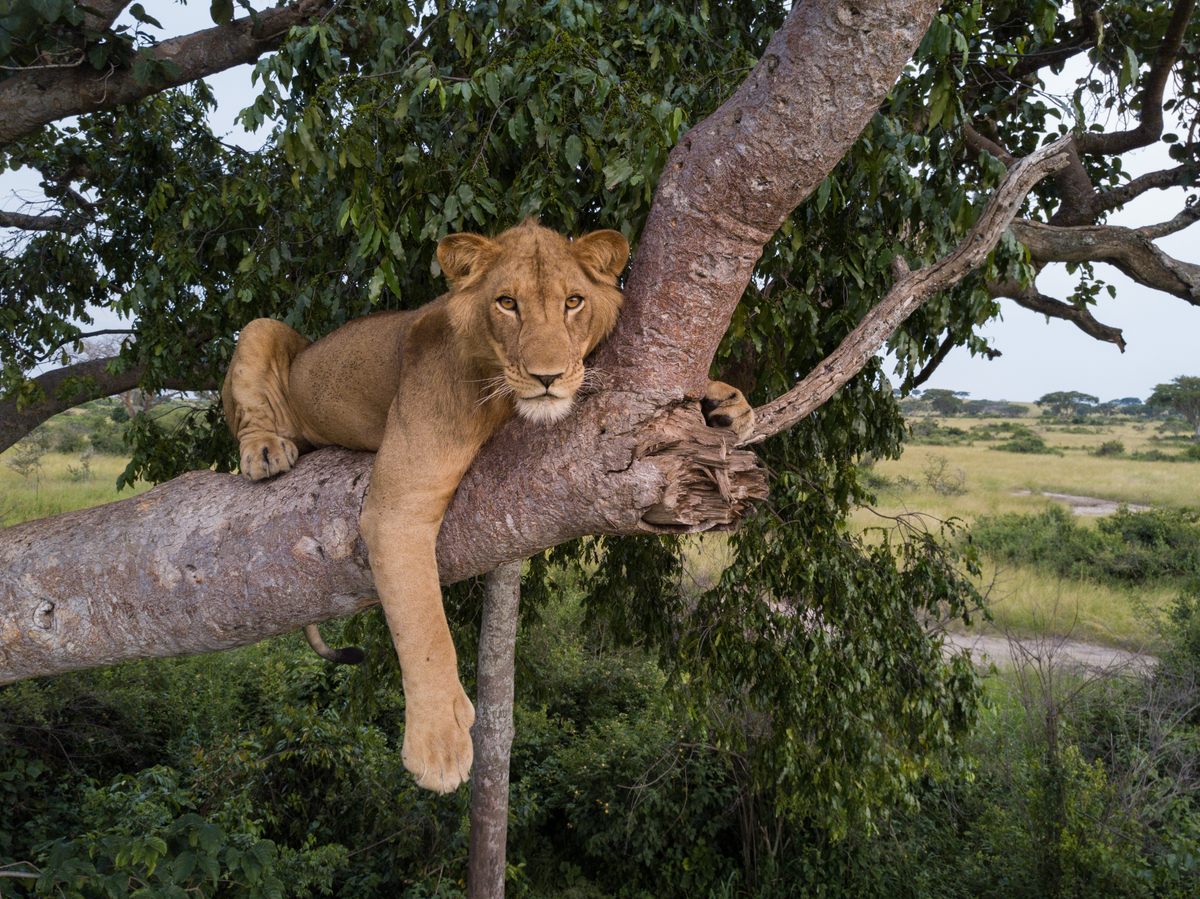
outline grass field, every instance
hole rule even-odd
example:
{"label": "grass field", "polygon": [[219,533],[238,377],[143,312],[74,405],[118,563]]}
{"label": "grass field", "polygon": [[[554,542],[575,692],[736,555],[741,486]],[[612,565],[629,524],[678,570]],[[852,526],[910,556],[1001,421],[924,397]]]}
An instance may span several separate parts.
{"label": "grass field", "polygon": [[[1140,461],[1131,455],[1156,451],[1176,456],[1189,445],[1186,437],[1160,433],[1156,423],[1127,422],[1092,425],[1069,425],[1033,417],[1012,420],[951,418],[930,420],[941,430],[952,428],[986,434],[989,427],[1019,424],[1041,437],[1053,454],[1013,453],[993,448],[1004,439],[970,439],[944,446],[910,441],[900,459],[881,461],[872,466],[871,476],[878,484],[876,505],[856,511],[853,522],[863,529],[887,523],[886,517],[915,512],[937,520],[956,518],[969,524],[982,516],[1004,513],[1034,513],[1057,501],[1041,494],[1058,493],[1154,507],[1200,507],[1200,462]],[[1062,578],[1026,566],[1008,564],[1000,568],[986,564],[983,582],[989,586],[996,627],[1022,633],[1056,633],[1094,642],[1138,649],[1153,648],[1156,616],[1176,595],[1174,588],[1129,588]],[[1120,441],[1125,451],[1122,455],[1096,456],[1096,450],[1107,441]],[[1094,523],[1095,519],[1081,515],[1080,524]]]}
{"label": "grass field", "polygon": [[118,492],[115,485],[117,477],[125,468],[127,459],[109,455],[94,455],[88,462],[90,478],[83,480],[81,474],[72,475],[72,469],[78,472],[84,467],[78,454],[49,453],[41,457],[41,469],[24,478],[7,464],[14,457],[15,447],[0,455],[0,525],[5,526],[28,520],[93,506],[134,495],[147,489],[149,485],[141,485]]}

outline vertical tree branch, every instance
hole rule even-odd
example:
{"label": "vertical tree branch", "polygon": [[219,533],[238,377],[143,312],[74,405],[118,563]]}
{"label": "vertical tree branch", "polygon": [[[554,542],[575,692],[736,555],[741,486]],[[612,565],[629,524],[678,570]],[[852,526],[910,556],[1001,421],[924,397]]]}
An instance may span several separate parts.
{"label": "vertical tree branch", "polygon": [[513,718],[515,647],[520,595],[520,561],[503,564],[487,575],[485,603],[478,652],[476,721],[472,729],[475,761],[472,778],[468,872],[468,894],[471,899],[496,899],[504,896],[505,882],[507,826],[509,800],[509,762],[514,731]]}

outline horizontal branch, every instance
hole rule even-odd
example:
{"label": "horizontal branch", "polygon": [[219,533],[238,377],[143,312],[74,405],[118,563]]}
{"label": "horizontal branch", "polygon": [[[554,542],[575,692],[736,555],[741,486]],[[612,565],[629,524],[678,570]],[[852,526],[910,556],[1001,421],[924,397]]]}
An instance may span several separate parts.
{"label": "horizontal branch", "polygon": [[11,228],[29,231],[55,231],[67,233],[76,233],[83,229],[79,223],[68,222],[63,215],[34,215],[12,212],[0,211],[0,228]]}
{"label": "horizontal branch", "polygon": [[1023,219],[1012,222],[1013,235],[1026,246],[1037,265],[1053,262],[1105,262],[1113,265],[1138,283],[1172,294],[1194,305],[1200,305],[1200,266],[1174,258],[1157,246],[1150,237],[1136,229],[1108,225],[1061,227]]}
{"label": "horizontal branch", "polygon": [[1157,189],[1166,189],[1179,186],[1189,186],[1195,183],[1200,166],[1185,163],[1175,167],[1147,173],[1117,187],[1097,192],[1094,204],[1095,208],[1099,211],[1115,209],[1150,190]]}
{"label": "horizontal branch", "polygon": [[[250,483],[239,476],[195,471],[127,500],[0,530],[0,683],[129,659],[197,653],[244,645],[377,602],[358,519],[370,479],[373,455],[330,448],[303,456],[293,472],[268,482]],[[442,582],[451,583],[585,534],[670,533],[728,527],[767,494],[765,474],[752,453],[729,448],[730,432],[705,427],[696,405],[675,406],[620,434],[606,429],[628,398],[616,392],[592,397],[562,426],[547,429],[514,421],[513,440],[539,433],[558,444],[552,461],[518,454],[524,464],[506,466],[518,476],[504,482],[475,473],[462,483],[443,524],[437,554]]]}
{"label": "horizontal branch", "polygon": [[1071,138],[1067,137],[1045,146],[1014,164],[985,207],[974,227],[951,254],[924,269],[910,272],[900,257],[892,263],[897,279],[893,287],[841,344],[804,379],[786,393],[758,409],[755,433],[747,443],[757,442],[792,426],[826,402],[835,392],[855,375],[912,313],[930,297],[953,286],[980,265],[997,244],[1012,221],[1028,193],[1037,182],[1068,164]]}
{"label": "horizontal branch", "polygon": [[261,55],[277,48],[292,26],[299,25],[328,10],[329,0],[301,0],[288,6],[266,10],[232,22],[158,43],[149,52],[153,59],[174,65],[173,75],[150,82],[139,82],[128,68],[98,72],[86,66],[50,70],[31,68],[0,82],[0,146],[6,145],[57,119],[121,105],[257,59]]}
{"label": "horizontal branch", "polygon": [[[119,372],[110,372],[109,367],[115,358],[101,358],[76,363],[49,371],[32,380],[43,397],[20,407],[16,399],[0,400],[0,452],[11,446],[39,425],[54,415],[89,401],[121,393],[138,387],[144,374],[143,367],[134,366]],[[170,379],[159,386],[166,389],[189,390],[213,389],[216,385],[208,379],[198,377],[193,379]]]}

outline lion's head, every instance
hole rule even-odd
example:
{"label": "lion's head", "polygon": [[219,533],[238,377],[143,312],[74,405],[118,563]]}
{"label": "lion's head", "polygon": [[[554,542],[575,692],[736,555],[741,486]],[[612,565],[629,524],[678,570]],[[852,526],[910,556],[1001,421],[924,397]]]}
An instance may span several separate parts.
{"label": "lion's head", "polygon": [[585,375],[584,360],[614,326],[623,299],[616,280],[628,260],[629,244],[620,233],[610,230],[595,231],[572,241],[529,220],[492,238],[470,233],[453,234],[442,239],[437,248],[438,261],[452,287],[449,303],[451,323],[462,344],[489,369],[497,372],[496,389],[512,393],[518,414],[534,421],[554,421],[568,414]]}

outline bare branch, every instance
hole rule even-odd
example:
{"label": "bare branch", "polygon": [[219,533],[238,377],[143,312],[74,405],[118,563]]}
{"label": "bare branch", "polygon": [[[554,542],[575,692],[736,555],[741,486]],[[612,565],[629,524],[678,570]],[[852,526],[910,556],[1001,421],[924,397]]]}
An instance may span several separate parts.
{"label": "bare branch", "polygon": [[928,360],[919,373],[908,378],[903,386],[904,393],[906,393],[919,387],[931,377],[957,343],[953,334],[947,335],[933,356]]}
{"label": "bare branch", "polygon": [[884,298],[842,342],[837,349],[791,390],[757,410],[758,423],[750,443],[759,441],[795,424],[820,406],[857,373],[909,316],[929,297],[954,285],[980,265],[997,244],[1030,190],[1042,178],[1059,170],[1067,164],[1071,138],[1067,137],[1045,146],[1013,165],[967,236],[949,256],[919,271],[909,272],[901,259],[894,260],[897,282]]}
{"label": "bare branch", "polygon": [[1194,204],[1187,207],[1170,220],[1159,224],[1146,226],[1136,229],[1138,233],[1152,240],[1175,233],[1188,227],[1200,219],[1200,204]]}
{"label": "bare branch", "polygon": [[1155,171],[1145,174],[1117,187],[1098,192],[1095,204],[1096,209],[1100,211],[1118,208],[1131,200],[1152,189],[1165,189],[1178,186],[1191,186],[1196,182],[1198,165],[1185,163],[1173,168]]}
{"label": "bare branch", "polygon": [[[662,394],[681,389],[694,397],[703,393],[709,365],[765,245],[791,211],[816,188],[865,127],[926,30],[937,5],[929,0],[901,0],[850,4],[821,0],[795,4],[749,77],[719,109],[688,132],[671,153],[661,177],[628,282],[627,300],[616,330],[598,363],[607,370],[623,369],[621,383]],[[654,344],[653,366],[645,364],[646,347]]]}
{"label": "bare branch", "polygon": [[1059,262],[1106,262],[1115,266],[1135,281],[1181,298],[1194,305],[1200,305],[1200,266],[1176,259],[1163,251],[1143,231],[1117,226],[1094,226],[1062,227],[1026,220],[1015,220],[1011,227],[1016,238],[1027,247],[1036,263]]}
{"label": "bare branch", "polygon": [[1077,136],[1081,152],[1092,154],[1119,154],[1154,143],[1161,137],[1163,130],[1163,95],[1171,70],[1175,64],[1197,0],[1176,0],[1165,35],[1145,81],[1140,99],[1140,120],[1137,127],[1123,132],[1103,133],[1084,133]]}
{"label": "bare branch", "polygon": [[79,222],[69,222],[63,215],[32,215],[12,212],[0,211],[0,227],[17,229],[29,231],[56,231],[66,233],[77,233],[83,228]]}
{"label": "bare branch", "polygon": [[963,129],[966,146],[977,154],[984,151],[988,152],[999,160],[1007,167],[1011,166],[1015,161],[1015,157],[997,142],[984,135],[968,122],[964,122]]}
{"label": "bare branch", "polygon": [[1113,343],[1124,353],[1126,345],[1121,329],[1104,324],[1095,319],[1088,308],[1060,301],[1041,293],[1034,287],[1022,287],[1016,284],[989,284],[988,288],[994,297],[1007,297],[1023,307],[1042,314],[1071,322],[1088,335],[1105,342]]}
{"label": "bare branch", "polygon": [[159,43],[149,51],[154,59],[175,65],[175,75],[150,83],[139,83],[129,68],[100,73],[83,66],[47,71],[40,69],[26,70],[0,83],[0,146],[6,145],[48,123],[64,117],[118,106],[253,60],[279,46],[289,30],[328,10],[330,0],[299,0],[289,6],[267,10],[245,18]]}

